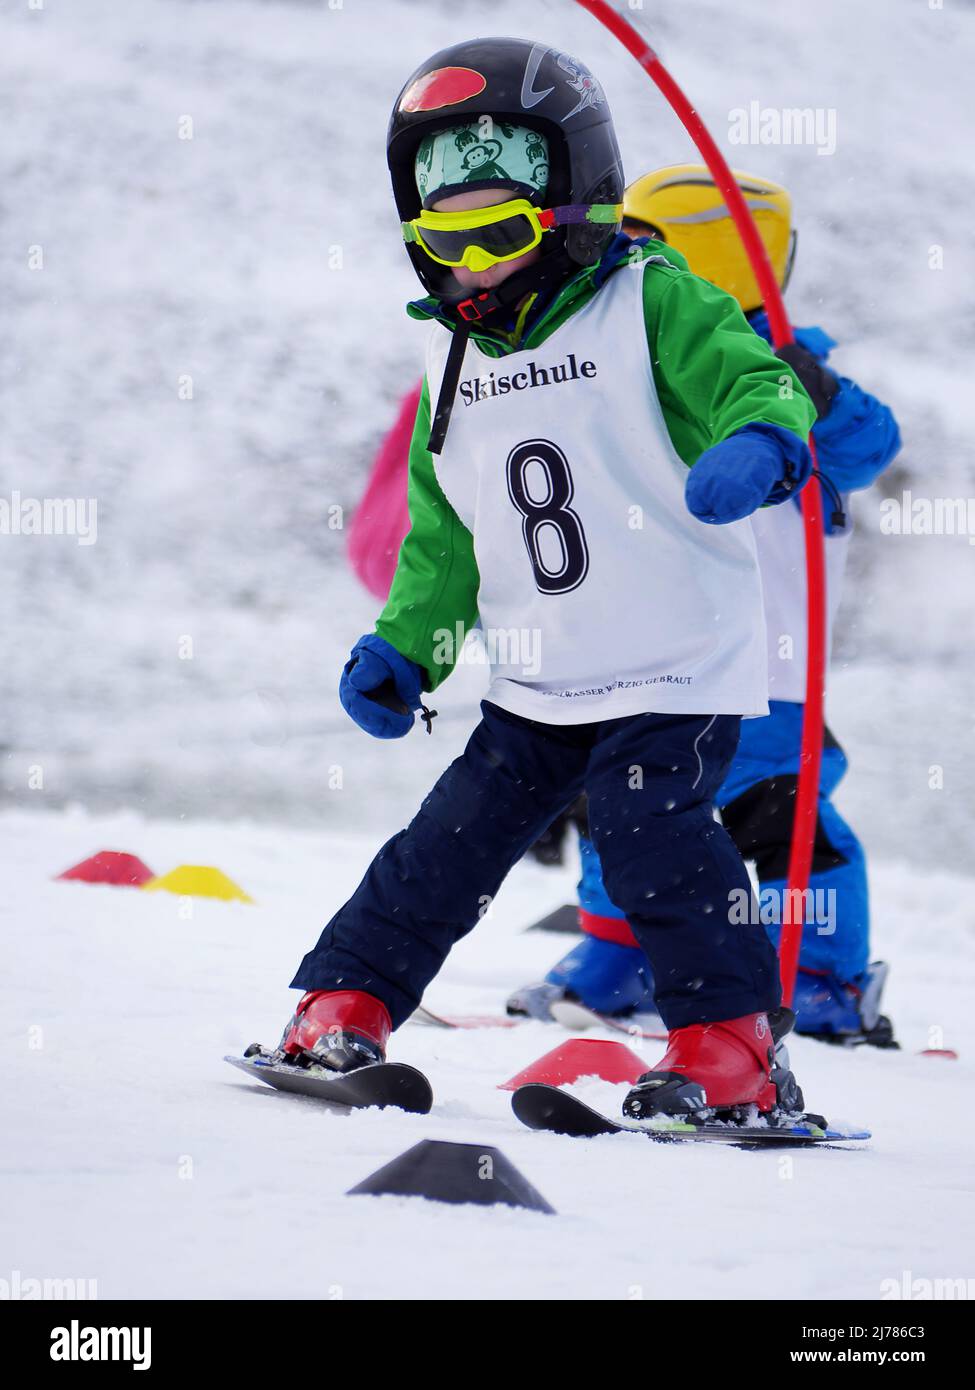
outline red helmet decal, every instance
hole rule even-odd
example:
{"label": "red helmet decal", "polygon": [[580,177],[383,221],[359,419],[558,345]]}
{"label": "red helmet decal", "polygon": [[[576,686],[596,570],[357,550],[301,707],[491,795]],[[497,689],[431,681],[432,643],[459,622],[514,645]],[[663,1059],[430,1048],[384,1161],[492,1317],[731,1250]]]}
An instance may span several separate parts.
{"label": "red helmet decal", "polygon": [[481,73],[466,67],[444,67],[426,73],[411,84],[400,101],[399,110],[403,112],[420,112],[434,110],[464,101],[482,92],[488,83]]}

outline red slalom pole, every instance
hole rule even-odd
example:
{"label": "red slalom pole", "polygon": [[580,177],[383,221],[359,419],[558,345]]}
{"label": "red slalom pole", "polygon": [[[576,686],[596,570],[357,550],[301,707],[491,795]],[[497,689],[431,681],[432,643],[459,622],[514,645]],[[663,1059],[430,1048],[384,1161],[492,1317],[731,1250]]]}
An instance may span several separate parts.
{"label": "red slalom pole", "polygon": [[[812,476],[801,493],[807,573],[807,657],[806,690],[796,802],[779,955],[784,1003],[792,1003],[800,950],[805,898],[811,867],[815,833],[823,737],[826,654],[826,615],[822,496],[818,478]],[[753,217],[725,159],[695,108],[636,28],[603,0],[576,0],[621,42],[660,90],[692,138],[724,198],[752,266],[763,299],[776,349],[794,341],[793,331],[770,261]],[[816,466],[815,446],[811,436],[808,442]]]}

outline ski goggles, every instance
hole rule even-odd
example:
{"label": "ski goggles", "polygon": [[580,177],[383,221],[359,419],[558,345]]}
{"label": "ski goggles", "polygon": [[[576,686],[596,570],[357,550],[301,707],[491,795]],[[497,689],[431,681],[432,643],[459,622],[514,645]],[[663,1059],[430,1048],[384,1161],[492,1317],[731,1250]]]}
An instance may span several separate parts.
{"label": "ski goggles", "polygon": [[540,210],[526,199],[515,199],[480,209],[451,212],[422,211],[419,217],[402,224],[404,240],[420,247],[430,259],[444,266],[455,267],[463,266],[474,273],[517,258],[537,246],[545,233],[561,226],[584,223],[615,224],[622,220],[622,204],[578,204]]}

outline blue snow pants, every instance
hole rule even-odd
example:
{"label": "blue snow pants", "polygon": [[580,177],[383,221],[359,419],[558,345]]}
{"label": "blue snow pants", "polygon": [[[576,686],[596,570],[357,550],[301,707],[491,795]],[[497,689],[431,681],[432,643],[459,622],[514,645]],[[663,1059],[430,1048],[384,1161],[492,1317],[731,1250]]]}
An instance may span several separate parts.
{"label": "blue snow pants", "polygon": [[591,835],[601,858],[607,889],[626,916],[653,969],[659,1010],[668,1028],[731,1018],[779,1007],[780,989],[775,951],[755,914],[728,910],[750,892],[745,866],[727,830],[713,819],[712,802],[733,761],[741,722],[738,717],[647,714],[581,725],[553,725],[525,719],[484,701],[481,720],[462,755],[444,772],[409,825],[383,845],[350,900],[336,913],[300,966],[291,985],[304,990],[360,990],[383,1001],[396,1028],[409,1017],[452,948],[485,914],[508,872],[551,821],[584,790],[588,793]]}
{"label": "blue snow pants", "polygon": [[[715,798],[726,826],[744,858],[754,860],[764,901],[781,904],[787,879],[801,741],[802,704],[772,700],[768,717],[742,721],[740,742],[729,771]],[[865,854],[857,836],[833,805],[830,797],[849,766],[842,748],[827,728],[824,738],[815,843],[800,956],[802,968],[835,974],[841,981],[852,981],[866,969],[869,957],[869,913]],[[581,838],[582,876],[579,886],[579,903],[589,912],[609,918],[626,918],[607,890],[596,849],[590,840]],[[771,939],[777,948],[781,921],[765,921]]]}

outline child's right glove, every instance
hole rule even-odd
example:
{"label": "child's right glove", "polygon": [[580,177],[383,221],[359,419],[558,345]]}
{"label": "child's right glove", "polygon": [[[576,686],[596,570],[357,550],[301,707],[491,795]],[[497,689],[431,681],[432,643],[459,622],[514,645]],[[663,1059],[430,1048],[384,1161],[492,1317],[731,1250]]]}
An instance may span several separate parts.
{"label": "child's right glove", "polygon": [[369,634],[360,638],[343,670],[339,690],[341,703],[348,714],[365,731],[378,738],[393,738],[405,736],[415,724],[414,710],[422,708],[421,693],[422,670],[419,665],[404,657],[390,644],[376,634]]}
{"label": "child's right glove", "polygon": [[685,487],[685,501],[690,512],[700,521],[711,524],[726,524],[749,516],[762,505],[779,503],[794,495],[807,481],[812,469],[812,460],[807,444],[789,430],[772,424],[754,423],[746,426],[702,453],[689,472]]}

